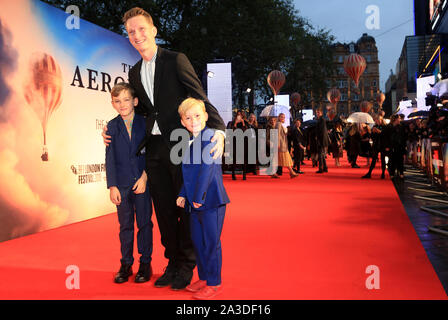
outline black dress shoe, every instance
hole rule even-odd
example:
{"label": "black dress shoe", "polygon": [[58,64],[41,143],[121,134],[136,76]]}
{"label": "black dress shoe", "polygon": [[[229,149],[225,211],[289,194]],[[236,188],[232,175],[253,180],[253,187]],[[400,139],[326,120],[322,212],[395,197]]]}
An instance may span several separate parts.
{"label": "black dress shoe", "polygon": [[236,176],[234,175],[232,175],[232,180],[236,180]]}
{"label": "black dress shoe", "polygon": [[381,179],[385,179],[385,174],[384,173],[381,175]]}
{"label": "black dress shoe", "polygon": [[318,171],[315,172],[317,173],[323,173],[323,171],[322,170],[318,170]]}
{"label": "black dress shoe", "polygon": [[328,169],[323,169],[323,172],[328,173]]}
{"label": "black dress shoe", "polygon": [[176,269],[172,267],[168,266],[169,267],[166,267],[164,274],[155,281],[154,285],[159,288],[164,287],[165,287],[171,284],[175,277],[177,273]]}
{"label": "black dress shoe", "polygon": [[306,172],[301,171],[297,171],[298,174],[304,174]]}
{"label": "black dress shoe", "polygon": [[177,273],[171,284],[171,288],[174,290],[180,290],[184,289],[190,284],[193,274],[193,272],[191,271],[181,271]]}
{"label": "black dress shoe", "polygon": [[140,263],[139,269],[136,275],[135,280],[136,283],[143,283],[149,281],[152,275],[152,268],[150,263]]}
{"label": "black dress shoe", "polygon": [[353,167],[351,168],[359,168],[361,167],[356,164],[355,164],[351,166]]}
{"label": "black dress shoe", "polygon": [[370,179],[371,177],[371,175],[369,174],[367,174],[361,177],[363,179]]}
{"label": "black dress shoe", "polygon": [[116,283],[122,283],[127,282],[129,277],[133,274],[132,269],[132,265],[128,265],[122,264],[118,272],[115,276],[114,281]]}

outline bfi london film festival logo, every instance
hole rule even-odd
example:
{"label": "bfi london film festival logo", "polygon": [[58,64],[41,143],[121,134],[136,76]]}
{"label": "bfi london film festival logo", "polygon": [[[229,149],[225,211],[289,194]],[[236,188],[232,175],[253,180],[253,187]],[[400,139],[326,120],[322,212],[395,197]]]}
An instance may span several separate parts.
{"label": "bfi london film festival logo", "polygon": [[[266,171],[260,172],[260,175],[270,175],[277,171],[278,164],[278,129],[273,129],[269,130],[269,137],[266,129],[251,129],[243,131],[240,129],[226,129],[225,134],[225,142],[223,158],[214,159],[210,156],[210,152],[213,147],[211,143],[201,151],[201,144],[194,144],[190,153],[190,134],[185,128],[179,128],[172,131],[170,137],[170,141],[177,143],[172,147],[170,154],[172,164],[179,165],[183,160],[185,164],[213,164],[211,163],[222,164],[223,159],[226,165],[237,164],[257,164],[267,167]],[[194,139],[202,141],[210,141],[216,131],[212,130],[207,130]]]}

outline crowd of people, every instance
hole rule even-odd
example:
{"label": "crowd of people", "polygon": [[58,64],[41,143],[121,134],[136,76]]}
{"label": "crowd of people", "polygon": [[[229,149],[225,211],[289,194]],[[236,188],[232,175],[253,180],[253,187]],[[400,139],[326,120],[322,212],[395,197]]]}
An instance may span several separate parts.
{"label": "crowd of people", "polygon": [[[393,114],[388,121],[384,117],[384,111],[371,114],[375,124],[361,123],[350,123],[337,117],[331,121],[325,120],[321,108],[316,109],[315,120],[307,121],[303,123],[301,118],[294,119],[291,126],[284,125],[285,115],[281,114],[277,117],[268,117],[265,125],[259,124],[254,113],[252,112],[247,119],[244,111],[239,110],[233,121],[229,122],[227,129],[240,128],[244,130],[252,130],[254,138],[258,136],[258,129],[266,129],[266,145],[268,150],[272,143],[269,139],[270,135],[269,130],[278,129],[278,172],[267,173],[273,178],[278,178],[282,175],[283,167],[287,168],[292,178],[304,173],[300,168],[305,164],[304,159],[311,160],[311,165],[318,168],[317,173],[323,173],[328,172],[327,159],[332,156],[336,168],[341,166],[340,160],[343,156],[345,150],[349,164],[353,168],[361,168],[359,159],[364,158],[369,171],[361,177],[367,179],[372,178],[372,172],[379,161],[381,169],[381,179],[385,179],[387,170],[391,178],[404,179],[404,163],[406,159],[415,162],[417,144],[422,139],[448,135],[448,118],[443,108],[433,107],[426,115],[406,120],[403,114]],[[243,180],[246,180],[247,167],[251,166],[250,172],[256,174],[259,164],[247,164],[247,154],[242,165]],[[238,166],[232,159],[231,164],[232,178],[236,180],[235,170]],[[245,155],[248,147],[245,145]]]}

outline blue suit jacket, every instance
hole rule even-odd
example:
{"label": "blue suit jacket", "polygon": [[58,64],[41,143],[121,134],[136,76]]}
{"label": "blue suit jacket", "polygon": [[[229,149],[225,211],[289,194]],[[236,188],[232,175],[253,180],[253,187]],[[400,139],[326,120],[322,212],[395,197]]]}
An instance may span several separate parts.
{"label": "blue suit jacket", "polygon": [[131,131],[132,141],[130,138],[123,120],[120,115],[108,122],[107,126],[108,130],[108,134],[112,137],[110,145],[106,149],[106,165],[107,187],[110,188],[111,186],[124,187],[133,186],[141,176],[146,165],[145,159],[145,155],[136,155],[140,143],[144,138],[146,134],[146,122],[145,117],[135,114]]}
{"label": "blue suit jacket", "polygon": [[214,131],[205,127],[198,136],[194,139],[183,158],[182,166],[183,184],[179,196],[186,198],[186,210],[188,206],[194,208],[193,201],[203,205],[199,208],[193,210],[198,210],[203,211],[221,206],[230,202],[223,184],[222,169],[220,163],[221,159],[213,160],[209,153],[211,149],[216,143],[211,143],[209,139],[214,135]]}

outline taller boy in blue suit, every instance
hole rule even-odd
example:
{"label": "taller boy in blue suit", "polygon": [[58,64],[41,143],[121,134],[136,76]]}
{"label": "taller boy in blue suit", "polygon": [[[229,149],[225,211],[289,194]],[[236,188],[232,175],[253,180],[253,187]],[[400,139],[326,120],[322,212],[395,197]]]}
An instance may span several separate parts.
{"label": "taller boy in blue suit", "polygon": [[125,283],[132,274],[134,238],[134,211],[138,229],[137,238],[137,245],[140,255],[140,266],[134,282],[141,283],[149,281],[152,274],[151,263],[153,244],[152,223],[151,219],[152,211],[151,199],[147,185],[147,176],[145,170],[145,156],[137,153],[139,145],[146,135],[146,121],[144,117],[134,113],[134,108],[139,101],[134,95],[134,91],[128,83],[119,83],[112,88],[111,93],[113,106],[120,115],[108,122],[108,132],[113,138],[111,143],[106,149],[106,166],[107,186],[110,191],[110,199],[117,207],[117,211],[120,228],[119,236],[120,240],[122,257],[120,270],[115,277],[115,283]]}
{"label": "taller boy in blue suit", "polygon": [[195,293],[192,298],[201,299],[210,299],[220,292],[221,281],[222,255],[220,237],[222,230],[226,207],[226,204],[230,202],[223,184],[222,171],[220,160],[213,160],[210,151],[215,143],[209,142],[215,132],[205,127],[208,116],[203,101],[192,98],[186,98],[179,107],[178,111],[181,117],[181,123],[193,136],[182,163],[183,183],[177,201],[177,205],[185,208],[190,215],[191,236],[196,254],[199,280],[187,286],[187,290]]}

